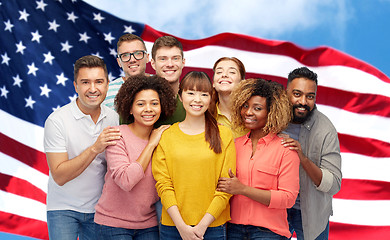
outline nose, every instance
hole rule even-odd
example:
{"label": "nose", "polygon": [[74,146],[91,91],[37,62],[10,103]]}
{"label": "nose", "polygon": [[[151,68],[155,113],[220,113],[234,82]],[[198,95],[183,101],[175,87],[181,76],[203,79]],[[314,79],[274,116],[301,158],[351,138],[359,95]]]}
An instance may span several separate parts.
{"label": "nose", "polygon": [[252,115],[253,111],[252,113],[252,109],[253,108],[249,107],[245,110],[245,114],[249,116]]}
{"label": "nose", "polygon": [[227,77],[228,77],[227,71],[225,71],[222,73],[222,77],[226,78]]}
{"label": "nose", "polygon": [[135,56],[132,54],[130,56],[129,62],[132,63],[136,62]]}
{"label": "nose", "polygon": [[95,92],[96,90],[96,88],[95,83],[92,82],[90,86],[90,92]]}
{"label": "nose", "polygon": [[302,96],[298,99],[298,103],[302,105],[307,105],[307,100],[306,96]]}
{"label": "nose", "polygon": [[168,58],[166,63],[168,67],[169,66],[173,66],[173,60],[170,58]]}
{"label": "nose", "polygon": [[146,104],[145,107],[145,111],[151,111],[151,105],[150,104]]}
{"label": "nose", "polygon": [[200,93],[196,93],[194,96],[194,101],[195,101],[199,102],[200,100]]}

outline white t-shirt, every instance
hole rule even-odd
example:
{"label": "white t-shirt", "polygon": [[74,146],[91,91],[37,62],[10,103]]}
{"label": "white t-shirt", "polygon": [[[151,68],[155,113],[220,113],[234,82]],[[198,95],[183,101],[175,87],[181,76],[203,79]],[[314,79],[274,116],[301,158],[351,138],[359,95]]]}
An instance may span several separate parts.
{"label": "white t-shirt", "polygon": [[[52,113],[45,122],[44,141],[45,152],[67,152],[70,160],[79,155],[94,143],[105,127],[110,126],[115,126],[119,125],[117,113],[105,106],[101,104],[101,113],[96,125],[89,115],[85,115],[78,107],[75,100]],[[101,194],[106,170],[105,152],[99,154],[85,170],[77,177],[62,186],[57,185],[49,172],[49,177],[47,199],[47,210],[72,210],[84,213],[93,213],[96,204]]]}

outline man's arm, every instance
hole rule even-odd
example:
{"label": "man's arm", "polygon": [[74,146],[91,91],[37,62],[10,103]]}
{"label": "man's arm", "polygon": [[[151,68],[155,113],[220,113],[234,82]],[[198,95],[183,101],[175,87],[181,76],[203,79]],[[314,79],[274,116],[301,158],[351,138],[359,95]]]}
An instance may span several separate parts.
{"label": "man's arm", "polygon": [[282,141],[282,145],[285,147],[289,147],[289,149],[294,150],[297,152],[300,160],[300,163],[303,168],[315,185],[317,187],[319,186],[322,180],[323,175],[321,169],[313,162],[307,157],[303,154],[302,150],[301,145],[298,141],[291,138],[284,138]]}
{"label": "man's arm", "polygon": [[318,188],[322,180],[323,174],[320,168],[309,159],[305,156],[302,153],[302,156],[299,156],[300,160],[300,163],[303,168],[315,185]]}
{"label": "man's arm", "polygon": [[119,129],[111,127],[106,127],[102,132],[97,139],[93,145],[89,147],[76,157],[72,159],[68,159],[68,152],[62,152],[61,153],[55,152],[47,152],[46,154],[49,168],[54,180],[57,184],[61,186],[79,176],[89,165],[96,157],[100,153],[104,151],[107,146],[116,144],[116,140],[120,139],[121,135]]}

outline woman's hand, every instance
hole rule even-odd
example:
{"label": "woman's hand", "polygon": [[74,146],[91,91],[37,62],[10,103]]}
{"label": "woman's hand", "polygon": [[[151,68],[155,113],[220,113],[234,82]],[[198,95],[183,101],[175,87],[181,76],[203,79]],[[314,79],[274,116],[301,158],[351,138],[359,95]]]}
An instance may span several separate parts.
{"label": "woman's hand", "polygon": [[223,177],[219,178],[219,179],[216,190],[219,191],[224,192],[235,195],[240,194],[246,186],[247,185],[242,184],[236,176],[232,173],[231,169],[229,169],[229,174],[230,178],[225,178]]}
{"label": "woman's hand", "polygon": [[181,226],[176,226],[182,239],[185,240],[196,240],[203,239],[203,234],[202,237],[198,237],[196,233],[196,228],[189,225],[183,225]]}
{"label": "woman's hand", "polygon": [[161,138],[162,133],[171,126],[169,125],[163,125],[158,128],[153,130],[152,131],[150,135],[149,141],[148,145],[149,144],[155,148],[158,144]]}
{"label": "woman's hand", "polygon": [[150,134],[148,145],[145,147],[140,155],[137,160],[138,164],[139,162],[143,168],[144,172],[145,172],[151,160],[154,149],[156,148],[161,138],[162,133],[171,126],[169,125],[163,125],[158,128],[153,130]]}
{"label": "woman's hand", "polygon": [[206,231],[210,224],[215,221],[215,220],[214,216],[209,213],[206,213],[201,220],[194,228],[194,232],[196,236],[200,239],[203,239]]}

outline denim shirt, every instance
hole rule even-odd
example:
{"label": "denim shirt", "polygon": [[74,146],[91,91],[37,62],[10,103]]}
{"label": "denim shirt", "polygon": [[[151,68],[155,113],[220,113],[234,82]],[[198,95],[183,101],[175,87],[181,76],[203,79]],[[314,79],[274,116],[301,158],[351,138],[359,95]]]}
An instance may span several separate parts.
{"label": "denim shirt", "polygon": [[336,129],[327,117],[315,108],[310,118],[302,124],[299,136],[299,141],[301,145],[303,153],[306,156],[320,168],[323,174],[321,183],[317,188],[303,168],[300,165],[300,199],[302,218],[302,222],[305,239],[315,239],[325,228],[329,220],[330,215],[332,215],[332,201],[333,195],[340,191],[342,175],[341,170],[341,161],[339,141]]}

